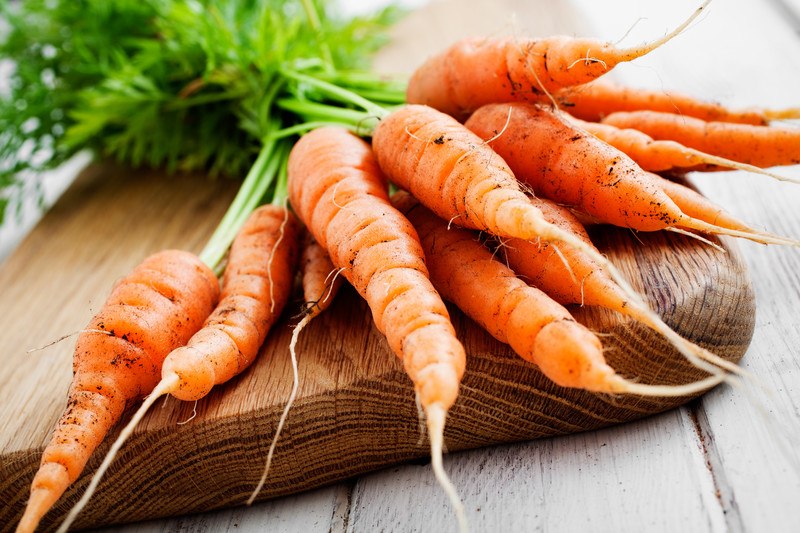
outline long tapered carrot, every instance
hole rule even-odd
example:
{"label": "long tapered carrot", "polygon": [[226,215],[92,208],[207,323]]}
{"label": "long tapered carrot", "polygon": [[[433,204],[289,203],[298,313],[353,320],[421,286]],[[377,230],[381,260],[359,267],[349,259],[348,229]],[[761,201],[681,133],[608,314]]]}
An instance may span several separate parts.
{"label": "long tapered carrot", "polygon": [[800,164],[800,129],[788,127],[762,126],[706,121],[697,118],[668,113],[649,111],[613,113],[604,118],[602,122],[621,128],[629,128],[638,130],[657,140],[671,140],[691,148],[710,154],[759,167]]}
{"label": "long tapered carrot", "polygon": [[426,415],[434,473],[454,506],[462,530],[466,528],[462,505],[442,466],[443,431],[446,414],[455,401],[465,366],[465,351],[456,337],[445,306],[429,281],[423,254],[413,226],[387,201],[386,184],[368,144],[343,129],[321,128],[306,134],[294,146],[289,159],[289,189],[291,204],[319,243],[326,249],[333,263],[368,302],[377,328],[387,337],[390,348],[402,361],[406,372],[414,384],[418,400]]}
{"label": "long tapered carrot", "polygon": [[636,162],[642,169],[654,172],[665,171],[683,171],[717,169],[737,169],[765,175],[781,181],[799,183],[799,180],[772,173],[756,166],[705,153],[670,140],[657,140],[636,129],[619,127],[603,123],[585,121],[569,117],[573,123],[623,152]]}
{"label": "long tapered carrot", "polygon": [[797,246],[797,241],[760,232],[737,230],[717,226],[703,218],[690,216],[683,212],[653,179],[653,174],[643,170],[627,155],[574,125],[557,113],[534,104],[514,103],[489,105],[477,110],[465,124],[482,138],[491,139],[489,145],[505,159],[520,180],[531,186],[536,193],[560,203],[576,207],[603,222],[643,231],[652,231],[675,228],[742,237],[758,242]]}
{"label": "long tapered carrot", "polygon": [[713,376],[699,382],[676,386],[645,385],[631,382],[618,375],[604,360],[600,339],[575,320],[566,309],[540,290],[526,284],[476,239],[473,232],[453,227],[422,206],[405,191],[394,194],[392,201],[409,219],[417,230],[427,258],[432,282],[443,297],[453,302],[498,340],[508,344],[523,358],[536,364],[546,376],[559,385],[599,392],[623,392],[647,395],[684,395],[698,392],[721,382],[720,376]]}
{"label": "long tapered carrot", "polygon": [[646,44],[630,48],[617,48],[613,43],[565,36],[533,39],[522,39],[514,37],[496,39],[472,38],[458,42],[440,54],[429,59],[413,73],[408,85],[407,102],[417,104],[425,104],[458,118],[463,118],[472,111],[487,103],[518,101],[537,101],[560,89],[589,82],[604,74],[619,63],[633,60],[650,52],[684,30],[709,4],[711,0],[706,0],[683,24],[662,38]]}
{"label": "long tapered carrot", "polygon": [[[542,290],[561,304],[574,304],[605,307],[637,320],[663,335],[671,342],[695,354],[702,359],[728,371],[740,374],[744,373],[738,366],[680,337],[651,309],[631,300],[601,265],[580,251],[568,246],[553,247],[550,243],[509,239],[503,242],[502,249],[507,262],[513,271],[531,285]],[[569,209],[542,198],[532,198],[531,202],[539,208],[547,220],[574,234],[589,245],[593,245],[586,230],[577,218]]]}
{"label": "long tapered carrot", "polygon": [[[800,108],[776,110],[758,108],[732,109],[716,102],[706,101],[679,92],[638,88],[611,82],[605,79],[600,79],[583,85],[563,89],[554,95],[559,107],[577,118],[595,122],[614,112],[648,110],[665,112],[699,118],[704,120],[757,125],[764,125],[772,120],[800,118]],[[551,103],[546,100],[540,100],[544,103]]]}
{"label": "long tapered carrot", "polygon": [[71,483],[77,479],[90,456],[111,428],[120,418],[125,408],[149,393],[157,382],[162,362],[169,352],[184,344],[200,327],[216,303],[219,295],[218,282],[213,272],[191,253],[169,249],[149,257],[118,283],[99,312],[92,319],[77,341],[73,361],[73,380],[69,390],[67,405],[43,454],[40,468],[33,479],[30,498],[22,518],[17,528],[17,532],[31,532]]}
{"label": "long tapered carrot", "polygon": [[223,280],[223,286],[220,301],[212,313],[209,308],[203,327],[171,350],[163,360],[160,372],[161,379],[137,411],[112,445],[104,460],[95,472],[87,489],[61,525],[59,531],[66,531],[92,496],[103,475],[144,415],[159,397],[168,394],[185,401],[194,401],[206,396],[214,386],[226,382],[249,366],[255,358],[270,328],[278,318],[290,294],[296,258],[299,226],[294,216],[282,206],[266,205],[255,210],[243,225],[232,245]]}
{"label": "long tapered carrot", "polygon": [[[442,218],[462,227],[486,231],[497,236],[562,243],[581,251],[602,266],[637,307],[647,309],[646,304],[614,266],[593,247],[573,234],[546,220],[540,210],[532,205],[505,161],[480,138],[451,117],[426,106],[407,106],[383,118],[373,134],[373,147],[382,169],[393,182],[412,193],[420,202]],[[700,368],[717,371],[699,357],[696,349],[686,345],[678,336],[672,342],[687,359]],[[669,334],[669,327],[663,333]]]}

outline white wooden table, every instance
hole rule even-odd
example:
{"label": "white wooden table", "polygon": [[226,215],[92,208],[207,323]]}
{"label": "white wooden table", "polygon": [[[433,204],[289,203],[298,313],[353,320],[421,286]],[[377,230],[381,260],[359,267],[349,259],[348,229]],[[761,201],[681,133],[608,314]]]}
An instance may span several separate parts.
{"label": "white wooden table", "polygon": [[[800,339],[794,310],[800,309],[799,250],[740,243],[755,285],[758,309],[756,334],[742,365],[755,376],[739,388],[721,387],[688,406],[636,423],[595,432],[452,454],[445,457],[445,466],[462,497],[473,531],[800,531]],[[617,79],[642,86],[679,90],[740,106],[756,104],[772,107],[800,106],[800,33],[778,0],[717,0],[690,29],[658,51],[614,71]],[[322,489],[253,506],[102,530],[121,533],[197,531],[363,532],[368,531],[454,531],[453,515],[427,464],[413,464],[392,468]],[[530,11],[523,2],[478,1],[466,14],[455,0],[434,3],[402,23],[426,26],[444,43],[470,32],[470,24],[459,24],[460,17],[479,21],[485,33],[516,30],[520,35],[558,33],[590,35],[616,41],[643,16],[623,42],[633,44],[659,36],[679,23],[700,3],[696,0],[662,2],[562,0],[533,17],[513,14]],[[736,171],[698,177],[695,181],[704,193],[753,225],[781,234],[800,238],[800,187]],[[387,49],[380,61],[411,68],[429,53],[426,38]],[[780,169],[780,173],[800,177],[800,167]]]}

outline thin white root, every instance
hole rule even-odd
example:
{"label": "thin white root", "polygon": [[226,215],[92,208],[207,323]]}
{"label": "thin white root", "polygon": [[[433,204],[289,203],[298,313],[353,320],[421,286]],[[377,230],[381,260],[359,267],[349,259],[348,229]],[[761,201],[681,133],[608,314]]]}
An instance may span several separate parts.
{"label": "thin white root", "polygon": [[719,384],[725,380],[726,376],[715,375],[698,381],[682,385],[651,385],[632,382],[618,376],[612,381],[616,386],[614,392],[618,392],[650,396],[677,397],[701,393]]}
{"label": "thin white root", "polygon": [[780,181],[797,184],[800,184],[800,179],[784,176],[768,171],[757,166],[732,160],[709,154],[687,147],[682,147],[689,153],[705,161],[705,163],[759,174],[767,176]]}
{"label": "thin white root", "polygon": [[693,232],[674,227],[666,227],[664,231],[668,231],[683,235],[689,238],[697,240],[713,248],[722,253],[727,253],[727,251],[721,246]]}
{"label": "thin white root", "polygon": [[688,218],[688,222],[684,221],[680,222],[681,226],[709,233],[742,238],[762,244],[768,244],[783,245],[795,247],[800,247],[800,241],[786,237],[771,234],[754,230],[746,231],[726,228],[705,222],[701,220]]}
{"label": "thin white root", "polygon": [[106,471],[122,447],[146,413],[158,398],[177,389],[181,379],[176,373],[161,380],[153,390],[120,433],[106,455],[103,461],[94,474],[89,485],[81,498],[70,511],[62,524],[58,527],[57,533],[66,533],[71,525],[89,501]]}
{"label": "thin white root", "polygon": [[661,38],[649,43],[636,47],[619,50],[620,55],[627,57],[631,59],[640,57],[656,49],[681,33],[704,11],[706,7],[710,4],[711,0],[705,0],[685,21],[671,32]]}
{"label": "thin white root", "polygon": [[34,352],[43,350],[71,337],[83,333],[97,333],[106,335],[110,336],[114,334],[110,331],[97,329],[83,329],[62,336],[57,339],[42,346],[37,348],[31,348],[25,352],[29,354]]}
{"label": "thin white root", "polygon": [[266,481],[270,468],[279,436],[284,426],[290,410],[295,400],[299,386],[299,380],[297,359],[296,352],[296,345],[300,332],[315,315],[309,313],[296,325],[293,331],[289,347],[293,374],[293,385],[288,399],[279,421],[276,431],[268,451],[265,467],[259,482],[246,503],[250,506],[254,502],[264,485]]}
{"label": "thin white root", "polygon": [[272,265],[275,255],[275,253],[283,239],[285,234],[285,227],[289,220],[288,199],[285,199],[283,203],[284,213],[284,218],[279,229],[279,236],[271,250],[268,260],[268,266],[267,271],[270,290],[270,313],[274,315],[275,309],[274,284],[272,277]]}
{"label": "thin white root", "polygon": [[446,417],[446,409],[437,403],[426,407],[428,432],[430,441],[432,466],[435,477],[440,485],[447,495],[456,516],[460,533],[467,533],[469,529],[463,504],[455,488],[443,468],[443,436]]}
{"label": "thin white root", "polygon": [[681,353],[692,365],[716,376],[720,375],[720,368],[739,375],[750,377],[749,373],[737,365],[695,344],[680,336],[663,321],[660,316],[648,307],[637,307],[633,305],[627,307],[628,315],[641,322],[662,335],[674,346],[679,349]]}

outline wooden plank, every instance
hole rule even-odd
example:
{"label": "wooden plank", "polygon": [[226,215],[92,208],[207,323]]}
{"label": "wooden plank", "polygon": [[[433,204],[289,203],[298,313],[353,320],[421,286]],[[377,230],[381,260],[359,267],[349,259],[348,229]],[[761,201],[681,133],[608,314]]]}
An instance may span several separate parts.
{"label": "wooden plank", "polygon": [[[680,431],[684,419],[680,409],[636,423],[589,433],[448,455],[445,464],[463,499],[471,528],[476,531],[624,531],[639,527],[660,531],[720,531],[723,519],[721,506],[707,505],[701,496],[713,494],[711,478],[706,469],[697,467],[696,460],[702,456],[695,443],[685,441],[691,431]],[[360,478],[352,498],[351,531],[453,531],[453,519],[448,503],[429,473],[429,464],[399,467]]]}

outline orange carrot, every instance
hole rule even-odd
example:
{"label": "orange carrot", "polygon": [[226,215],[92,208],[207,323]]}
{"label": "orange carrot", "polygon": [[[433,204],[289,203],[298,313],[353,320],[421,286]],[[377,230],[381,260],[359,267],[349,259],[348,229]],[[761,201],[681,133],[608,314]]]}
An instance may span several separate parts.
{"label": "orange carrot", "polygon": [[30,499],[16,531],[32,532],[45,514],[80,474],[90,456],[127,407],[150,392],[158,380],[161,363],[170,351],[186,342],[212,310],[219,296],[218,282],[213,272],[191,253],[169,249],[148,257],[114,288],[103,307],[77,339],[73,363],[73,380],[69,390],[67,406],[42,457],[41,465],[32,482]]}
{"label": "orange carrot", "polygon": [[741,237],[763,243],[798,245],[793,240],[757,232],[735,230],[716,226],[704,219],[690,216],[683,212],[653,179],[653,175],[641,169],[627,155],[571,124],[559,114],[534,104],[516,103],[490,105],[477,110],[465,124],[480,136],[488,138],[493,149],[504,158],[520,179],[532,187],[536,193],[560,203],[575,207],[604,222],[643,231],[653,231],[674,228]]}
{"label": "orange carrot", "polygon": [[[414,195],[421,203],[444,219],[463,227],[485,231],[497,236],[562,243],[579,250],[605,269],[627,296],[632,305],[646,310],[646,304],[611,263],[593,247],[571,233],[547,221],[540,210],[532,205],[504,160],[480,139],[453,118],[425,106],[408,106],[390,114],[379,123],[373,135],[373,147],[381,167],[391,180]],[[714,370],[699,359],[695,349],[687,346],[680,337],[674,336],[670,339],[686,358],[700,368]],[[669,335],[669,327],[663,332]]]}
{"label": "orange carrot", "polygon": [[223,280],[223,287],[219,304],[207,318],[201,329],[171,350],[160,366],[161,379],[120,434],[94,475],[86,491],[61,525],[60,531],[66,531],[91,497],[100,480],[119,450],[157,398],[168,393],[184,401],[198,400],[208,394],[214,386],[229,380],[249,366],[255,358],[270,328],[277,319],[291,292],[299,228],[295,218],[283,206],[267,205],[256,209],[243,225],[232,245]]}
{"label": "orange carrot", "polygon": [[368,302],[377,328],[385,335],[392,350],[403,362],[405,370],[414,384],[418,400],[426,415],[434,473],[454,506],[462,530],[466,528],[462,505],[442,466],[442,440],[446,413],[455,401],[465,366],[465,351],[456,337],[445,306],[429,281],[423,254],[413,226],[387,201],[386,184],[368,144],[342,129],[329,127],[312,131],[298,141],[289,156],[289,191],[291,203],[317,241],[327,250],[332,262]]}
{"label": "orange carrot", "polygon": [[[565,245],[557,249],[549,243],[509,239],[502,244],[505,258],[512,270],[529,284],[542,290],[561,304],[575,304],[605,307],[637,320],[663,335],[683,352],[689,353],[703,360],[735,373],[744,374],[738,366],[680,337],[650,308],[630,299],[603,267],[580,251]],[[531,202],[539,208],[548,221],[574,234],[589,245],[593,246],[586,230],[570,210],[551,201],[540,198],[532,198]],[[698,364],[701,368],[712,370],[705,365]],[[697,364],[690,356],[691,361]]]}
{"label": "orange carrot", "polygon": [[479,107],[489,103],[519,101],[536,101],[560,89],[589,82],[604,74],[619,63],[633,60],[648,53],[683,31],[704,9],[711,0],[706,0],[685,22],[668,35],[651,43],[631,48],[620,49],[610,42],[561,36],[537,39],[522,39],[511,37],[498,39],[478,38],[466,39],[455,44],[442,53],[429,59],[415,71],[410,80],[407,91],[407,102],[414,104],[425,104],[460,119]]}
{"label": "orange carrot", "polygon": [[684,395],[700,391],[721,382],[718,376],[683,386],[662,386],[633,383],[619,376],[605,361],[599,339],[575,320],[566,309],[544,293],[520,280],[508,267],[496,260],[492,252],[479,243],[471,231],[448,227],[447,223],[419,204],[408,193],[400,192],[393,197],[393,203],[404,212],[417,230],[429,265],[431,280],[443,297],[453,302],[498,340],[508,344],[523,358],[537,365],[546,376],[560,386],[574,387],[597,392],[624,392],[648,395]]}
{"label": "orange carrot", "polygon": [[320,314],[329,307],[342,283],[342,277],[337,272],[325,250],[313,237],[309,232],[305,232],[300,264],[302,279],[302,286],[306,308],[305,315],[312,318]]}
{"label": "orange carrot", "polygon": [[[648,110],[666,112],[699,118],[704,120],[757,125],[765,125],[771,120],[794,118],[800,117],[800,109],[773,110],[757,108],[739,109],[731,109],[715,102],[704,101],[678,92],[629,87],[602,79],[579,86],[568,88],[558,92],[555,97],[559,107],[577,118],[589,121],[599,121],[608,114],[619,111],[631,111]],[[544,104],[550,102],[542,100]]]}
{"label": "orange carrot", "polygon": [[771,126],[757,126],[745,124],[734,124],[722,122],[708,122],[700,119],[673,114],[650,111],[614,113],[604,118],[602,122],[621,128],[630,128],[638,130],[657,140],[671,140],[694,149],[728,159],[760,167],[800,164],[800,129],[795,128]]}
{"label": "orange carrot", "polygon": [[642,169],[654,172],[665,171],[717,170],[721,168],[736,169],[762,174],[783,181],[798,183],[798,180],[778,175],[764,170],[758,167],[705,153],[670,140],[656,140],[639,130],[628,128],[619,128],[610,124],[591,122],[570,118],[576,126],[585,130],[618,149],[633,159]]}
{"label": "orange carrot", "polygon": [[269,448],[262,476],[247,502],[248,506],[253,503],[266,481],[271,465],[278,439],[287,419],[289,411],[294,403],[299,387],[299,379],[296,346],[300,333],[309,322],[328,308],[332,302],[342,283],[342,279],[324,249],[316,242],[311,234],[307,230],[304,234],[300,262],[301,280],[306,308],[303,317],[294,328],[289,346],[293,375],[293,385]]}

